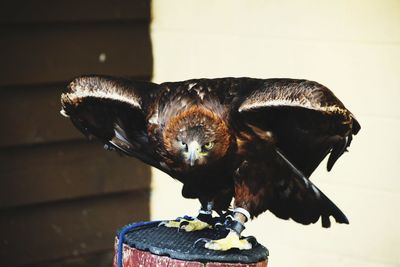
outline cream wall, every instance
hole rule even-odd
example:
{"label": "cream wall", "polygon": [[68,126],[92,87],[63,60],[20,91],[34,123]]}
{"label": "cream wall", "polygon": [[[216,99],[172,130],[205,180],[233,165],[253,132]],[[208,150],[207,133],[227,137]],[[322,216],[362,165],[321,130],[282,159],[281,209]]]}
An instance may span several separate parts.
{"label": "cream wall", "polygon": [[[355,0],[327,1],[251,1],[153,0],[153,11],[152,35],[154,56],[154,81],[159,82],[205,77],[244,76],[265,78],[278,77],[305,78],[315,80],[331,88],[360,121],[362,129],[349,150],[339,161],[332,172],[326,173],[324,162],[311,178],[347,215],[351,225],[334,225],[329,230],[323,229],[319,225],[305,226],[279,219],[267,212],[249,224],[244,234],[257,236],[258,240],[270,249],[270,266],[368,266],[400,266],[400,178],[400,140],[400,109],[398,104],[400,97],[400,1],[359,1]],[[181,185],[154,169],[153,175],[152,218],[172,218],[184,214],[195,215],[198,208],[198,202],[184,199],[180,196]]]}

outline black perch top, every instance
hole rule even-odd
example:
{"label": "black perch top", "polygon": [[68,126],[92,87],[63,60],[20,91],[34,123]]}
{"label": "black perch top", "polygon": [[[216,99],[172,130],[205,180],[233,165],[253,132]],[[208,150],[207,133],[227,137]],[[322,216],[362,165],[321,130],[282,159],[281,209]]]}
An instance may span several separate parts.
{"label": "black perch top", "polygon": [[[204,242],[200,241],[196,243],[196,241],[203,238],[214,240],[224,238],[228,232],[211,229],[207,229],[199,231],[187,232],[183,230],[178,231],[178,228],[170,228],[163,226],[158,227],[157,224],[154,224],[140,227],[128,232],[123,239],[124,244],[142,251],[149,251],[153,254],[161,256],[167,256],[175,259],[188,261],[211,262],[247,263],[256,263],[267,259],[269,253],[267,249],[256,241],[255,237],[247,237],[254,247],[249,250],[232,249],[227,251],[217,251],[204,248]],[[118,231],[118,235],[121,230]]]}

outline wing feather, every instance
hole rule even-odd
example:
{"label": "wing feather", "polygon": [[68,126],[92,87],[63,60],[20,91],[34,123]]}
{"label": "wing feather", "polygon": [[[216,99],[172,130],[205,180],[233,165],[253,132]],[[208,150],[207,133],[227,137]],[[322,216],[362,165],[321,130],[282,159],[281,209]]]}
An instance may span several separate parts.
{"label": "wing feather", "polygon": [[329,89],[322,85],[314,81],[290,79],[270,79],[265,81],[261,87],[256,90],[253,90],[239,108],[239,112],[266,107],[297,107],[304,108],[326,113],[333,113],[347,115],[348,111]]}
{"label": "wing feather", "polygon": [[61,113],[70,118],[74,125],[83,133],[88,136],[93,136],[101,140],[107,148],[113,148],[130,156],[136,157],[149,164],[161,168],[153,153],[149,148],[147,130],[146,114],[148,113],[148,104],[150,100],[151,93],[158,89],[158,85],[147,82],[134,82],[123,79],[104,76],[85,76],[74,79],[68,86],[69,91],[61,95],[62,108]]}
{"label": "wing feather", "polygon": [[238,108],[244,122],[262,129],[272,132],[275,138],[276,145],[289,159],[299,169],[308,177],[330,152],[327,169],[331,169],[336,161],[346,150],[355,134],[360,130],[360,126],[354,116],[330,90],[321,84],[312,81],[291,79],[270,79],[264,81],[258,88],[254,88],[246,92]]}
{"label": "wing feather", "polygon": [[360,126],[353,115],[329,89],[313,81],[286,79],[271,79],[261,82],[249,90],[244,90],[237,108],[242,123],[247,124],[254,133],[259,135],[260,129],[268,132],[275,147],[275,150],[287,167],[294,175],[281,177],[270,185],[270,194],[266,202],[268,209],[278,217],[286,219],[291,218],[296,221],[305,224],[314,223],[321,217],[323,227],[330,227],[329,217],[333,216],[338,223],[349,223],[343,212],[311,182],[308,178],[326,156],[329,155],[327,166],[329,171],[338,159],[346,150],[352,141],[352,137],[360,130]]}

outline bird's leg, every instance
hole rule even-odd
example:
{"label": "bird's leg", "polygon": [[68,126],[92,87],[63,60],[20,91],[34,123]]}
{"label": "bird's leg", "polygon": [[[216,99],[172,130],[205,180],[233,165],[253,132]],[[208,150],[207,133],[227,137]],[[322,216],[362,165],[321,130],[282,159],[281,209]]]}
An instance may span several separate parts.
{"label": "bird's leg", "polygon": [[226,237],[218,240],[210,240],[205,243],[205,247],[209,249],[225,251],[230,249],[235,248],[243,250],[252,248],[252,244],[246,239],[241,239],[240,236],[241,232],[245,229],[244,224],[250,217],[250,215],[248,211],[242,208],[236,208],[233,212],[233,219],[230,219],[225,222],[225,227],[229,231]]}
{"label": "bird's leg", "polygon": [[163,226],[181,229],[187,231],[185,232],[197,231],[205,229],[212,228],[211,224],[212,222],[212,216],[213,202],[208,200],[207,204],[202,204],[201,208],[199,211],[199,213],[196,218],[194,218],[186,216],[182,218],[181,217],[176,219],[177,220],[168,221],[160,223],[160,225],[165,225]]}

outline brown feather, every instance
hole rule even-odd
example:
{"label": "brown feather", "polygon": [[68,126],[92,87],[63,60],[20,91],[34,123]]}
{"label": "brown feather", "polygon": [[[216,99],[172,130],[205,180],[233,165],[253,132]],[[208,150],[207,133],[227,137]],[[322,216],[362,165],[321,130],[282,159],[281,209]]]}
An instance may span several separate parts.
{"label": "brown feather", "polygon": [[[329,217],[333,216],[338,223],[348,223],[346,216],[320,191],[307,179],[329,152],[328,169],[332,167],[336,160],[346,151],[354,135],[360,130],[360,126],[353,115],[329,89],[315,82],[303,80],[283,79],[224,78],[216,79],[196,79],[179,82],[156,84],[130,81],[102,76],[79,77],[70,84],[69,92],[62,95],[63,114],[69,117],[76,127],[85,134],[99,138],[103,143],[160,169],[183,183],[182,196],[190,198],[198,198],[204,202],[213,200],[217,211],[225,210],[234,197],[236,206],[247,209],[253,218],[267,210],[284,219],[291,219],[304,224],[315,223],[320,217],[324,227],[330,227]],[[202,129],[188,132],[201,135],[204,139],[202,146],[208,141],[215,143],[212,150],[202,150],[204,163],[193,167],[183,168],[185,157],[184,146],[179,147],[177,139],[181,130],[189,127]]]}
{"label": "brown feather", "polygon": [[175,140],[178,135],[180,129],[200,126],[207,130],[213,132],[211,134],[215,137],[216,143],[212,153],[215,158],[222,158],[226,153],[230,145],[230,134],[227,126],[222,119],[210,110],[198,105],[194,105],[188,109],[184,110],[171,119],[166,126],[163,134],[164,148],[172,154],[177,154],[178,152],[171,142]]}

